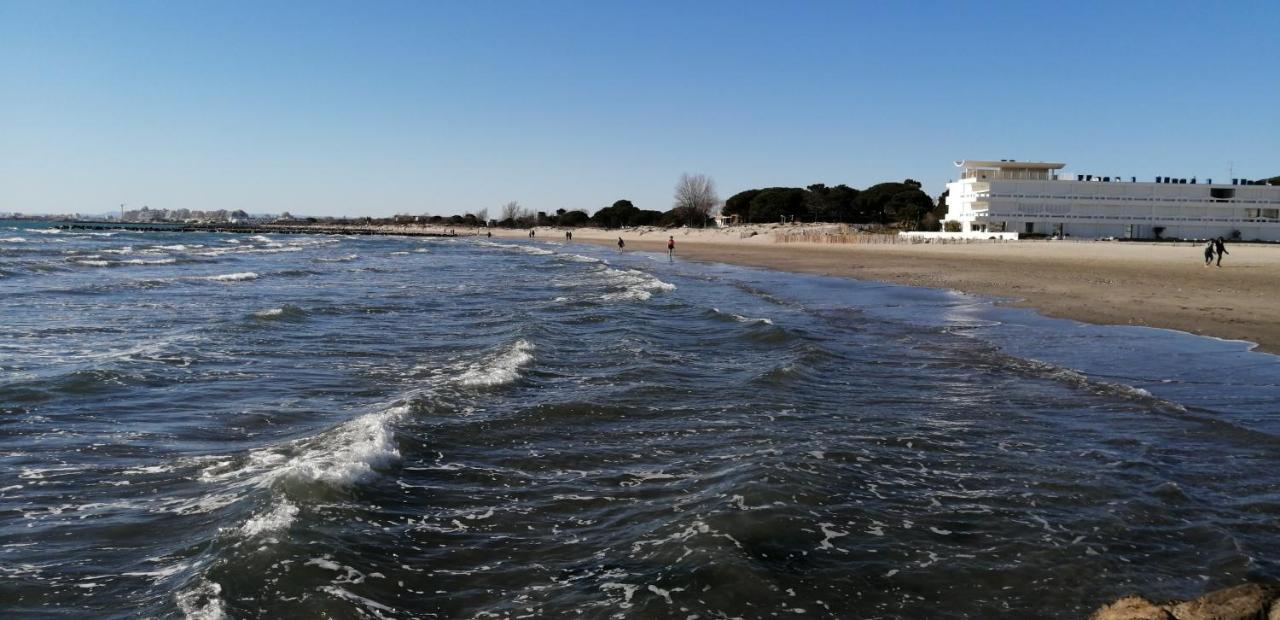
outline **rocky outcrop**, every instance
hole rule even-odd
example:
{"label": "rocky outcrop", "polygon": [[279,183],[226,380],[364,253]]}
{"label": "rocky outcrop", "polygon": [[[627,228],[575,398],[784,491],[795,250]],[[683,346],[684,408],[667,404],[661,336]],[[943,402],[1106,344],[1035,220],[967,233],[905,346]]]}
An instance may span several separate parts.
{"label": "rocky outcrop", "polygon": [[1245,584],[1211,592],[1192,600],[1181,602],[1155,603],[1139,596],[1127,596],[1100,608],[1090,616],[1090,620],[1280,620],[1280,584]]}

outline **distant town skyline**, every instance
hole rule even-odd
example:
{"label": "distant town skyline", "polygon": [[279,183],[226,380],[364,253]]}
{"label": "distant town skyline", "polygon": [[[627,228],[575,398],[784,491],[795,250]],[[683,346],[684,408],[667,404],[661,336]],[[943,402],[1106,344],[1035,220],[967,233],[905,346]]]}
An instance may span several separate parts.
{"label": "distant town skyline", "polygon": [[1277,3],[996,3],[974,7],[949,3],[645,3],[597,5],[571,2],[218,4],[0,2],[0,194],[0,212],[113,213],[120,206],[326,216],[442,215],[496,209],[512,199],[533,211],[596,210],[626,198],[642,209],[667,210],[681,173],[703,173],[714,179],[722,199],[746,188],[844,183],[857,187],[914,177],[935,197],[957,173],[953,160],[1002,158],[1066,162],[1068,171],[1140,177],[1260,178],[1280,175],[1280,83],[1270,77],[1280,46]]}

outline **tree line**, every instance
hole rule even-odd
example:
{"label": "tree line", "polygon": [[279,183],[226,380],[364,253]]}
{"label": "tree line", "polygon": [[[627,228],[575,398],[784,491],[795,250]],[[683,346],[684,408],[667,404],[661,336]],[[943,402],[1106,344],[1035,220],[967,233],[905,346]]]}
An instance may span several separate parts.
{"label": "tree line", "polygon": [[939,218],[946,212],[946,192],[935,201],[923,191],[921,183],[911,179],[900,182],[885,182],[860,190],[844,184],[829,187],[824,184],[814,184],[803,188],[793,187],[773,187],[747,190],[737,193],[726,200],[722,211],[723,215],[736,216],[741,223],[804,222],[824,222],[862,224],[895,225],[910,229],[937,230],[940,226]]}
{"label": "tree line", "polygon": [[[740,191],[723,202],[721,214],[735,218],[739,223],[819,222],[883,225],[892,225],[915,230],[937,230],[941,228],[940,217],[946,213],[946,191],[935,200],[923,191],[921,183],[911,179],[900,182],[880,183],[861,190],[842,184],[830,187],[824,184],[815,184],[804,187],[770,187]],[[666,211],[639,209],[630,200],[622,199],[589,215],[585,210],[558,209],[554,212],[535,211],[521,207],[518,202],[509,202],[501,207],[496,218],[490,219],[487,208],[463,215],[422,217],[397,216],[415,221],[458,226],[494,226],[516,228],[542,226],[615,228],[645,226],[673,227],[680,226],[702,227],[710,224],[711,211],[720,203],[713,180],[702,174],[683,174],[675,186],[672,208]]]}

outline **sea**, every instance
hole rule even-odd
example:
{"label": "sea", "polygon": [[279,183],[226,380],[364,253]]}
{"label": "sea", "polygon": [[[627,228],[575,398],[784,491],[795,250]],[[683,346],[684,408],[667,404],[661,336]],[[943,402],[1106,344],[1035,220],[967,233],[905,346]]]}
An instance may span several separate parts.
{"label": "sea", "polygon": [[64,230],[43,223],[0,221],[0,615],[9,618],[1081,618],[1104,602],[1134,591],[1155,599],[1195,596],[1213,588],[1280,577],[1280,360],[1250,345],[1157,329],[1080,324],[962,293],[689,261],[678,256],[541,240]]}

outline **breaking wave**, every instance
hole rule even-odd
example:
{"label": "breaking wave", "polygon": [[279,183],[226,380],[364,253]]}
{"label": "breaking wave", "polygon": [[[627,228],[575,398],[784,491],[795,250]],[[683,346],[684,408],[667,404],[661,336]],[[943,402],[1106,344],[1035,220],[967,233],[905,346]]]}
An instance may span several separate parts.
{"label": "breaking wave", "polygon": [[206,277],[205,279],[220,282],[233,282],[253,280],[259,278],[259,274],[252,272],[241,272],[237,273],[233,273]]}
{"label": "breaking wave", "polygon": [[533,360],[534,345],[526,340],[521,339],[516,342],[506,351],[487,362],[474,366],[458,377],[458,384],[469,387],[492,387],[513,383],[521,377],[520,370],[526,365]]}

